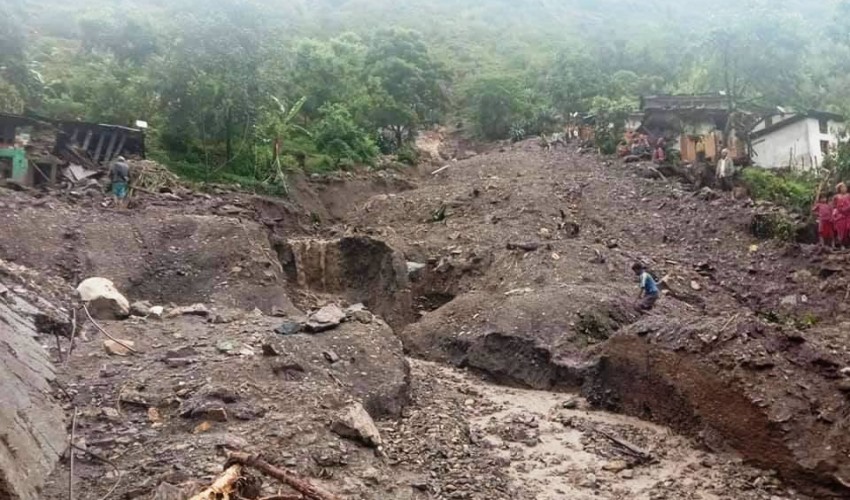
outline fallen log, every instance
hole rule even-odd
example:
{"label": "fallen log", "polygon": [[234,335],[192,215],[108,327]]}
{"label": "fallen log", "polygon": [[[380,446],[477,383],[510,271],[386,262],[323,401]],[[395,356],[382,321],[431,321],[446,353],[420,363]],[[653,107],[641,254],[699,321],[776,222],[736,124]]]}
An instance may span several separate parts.
{"label": "fallen log", "polygon": [[242,465],[230,465],[213,483],[212,485],[200,493],[190,498],[190,500],[236,500],[230,496],[236,493],[236,483],[242,476]]}
{"label": "fallen log", "polygon": [[[294,473],[276,467],[261,459],[257,456],[242,452],[235,452],[231,451],[227,453],[228,464],[235,464],[256,469],[261,472],[282,482],[301,494],[308,500],[342,500],[342,498],[319,487],[311,483],[306,479],[300,477]],[[193,500],[207,500],[204,497]]]}
{"label": "fallen log", "polygon": [[541,247],[541,243],[531,242],[512,242],[507,244],[507,250],[522,250],[526,252],[532,252],[536,251]]}
{"label": "fallen log", "polygon": [[601,435],[606,438],[619,447],[626,453],[632,456],[636,459],[640,461],[640,463],[650,463],[654,461],[654,459],[652,455],[646,451],[628,442],[601,430],[595,430]]}

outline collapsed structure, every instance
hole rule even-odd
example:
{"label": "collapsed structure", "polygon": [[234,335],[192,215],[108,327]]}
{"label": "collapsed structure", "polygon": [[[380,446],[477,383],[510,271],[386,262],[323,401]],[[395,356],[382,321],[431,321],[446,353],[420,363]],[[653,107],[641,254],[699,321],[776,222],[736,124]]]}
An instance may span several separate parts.
{"label": "collapsed structure", "polygon": [[628,125],[654,138],[664,137],[673,140],[668,144],[672,150],[679,152],[683,161],[688,162],[717,160],[722,149],[728,149],[731,156],[736,158],[748,155],[747,141],[741,139],[742,133],[746,133],[747,128],[745,123],[750,115],[733,109],[726,95],[717,93],[696,95],[665,95],[645,96],[641,98],[640,107],[642,118],[638,121],[637,116],[630,117]]}
{"label": "collapsed structure", "polygon": [[63,121],[37,117],[0,113],[0,180],[30,187],[56,184],[62,177],[74,183],[95,175],[102,165],[106,165],[120,155],[145,158],[145,137],[143,129],[106,124],[99,124],[75,121]]}

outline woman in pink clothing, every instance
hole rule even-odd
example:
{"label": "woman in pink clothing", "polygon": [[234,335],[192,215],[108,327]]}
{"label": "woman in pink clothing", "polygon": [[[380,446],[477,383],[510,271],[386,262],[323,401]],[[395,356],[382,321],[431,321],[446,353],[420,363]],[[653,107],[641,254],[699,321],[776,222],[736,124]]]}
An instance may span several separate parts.
{"label": "woman in pink clothing", "polygon": [[850,195],[847,187],[844,183],[840,183],[837,187],[837,193],[834,199],[834,203],[835,215],[834,220],[836,232],[837,243],[843,248],[845,248],[850,238]]}

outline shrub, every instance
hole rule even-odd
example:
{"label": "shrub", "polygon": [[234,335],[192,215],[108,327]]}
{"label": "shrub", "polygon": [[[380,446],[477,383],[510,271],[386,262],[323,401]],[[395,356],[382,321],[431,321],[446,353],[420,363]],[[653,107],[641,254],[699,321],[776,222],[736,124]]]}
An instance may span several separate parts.
{"label": "shrub", "polygon": [[811,207],[818,182],[814,177],[796,174],[785,174],[758,168],[747,168],[742,172],[741,179],[754,198],[769,201],[785,207],[802,215],[808,215]]}
{"label": "shrub", "polygon": [[397,156],[397,160],[402,163],[412,166],[419,164],[420,155],[418,150],[413,147],[405,146],[399,150]]}
{"label": "shrub", "polygon": [[331,157],[337,167],[342,163],[355,163],[372,164],[379,153],[379,149],[373,140],[356,124],[347,108],[339,104],[327,104],[320,109],[322,117],[316,126],[314,132],[314,138],[318,151]]}

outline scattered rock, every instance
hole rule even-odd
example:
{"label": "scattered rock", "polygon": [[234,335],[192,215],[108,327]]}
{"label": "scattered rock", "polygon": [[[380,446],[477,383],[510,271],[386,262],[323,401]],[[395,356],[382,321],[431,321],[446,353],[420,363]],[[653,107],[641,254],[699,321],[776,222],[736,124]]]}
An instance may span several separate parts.
{"label": "scattered rock", "polygon": [[333,351],[326,351],[322,353],[324,357],[329,363],[334,364],[340,361],[340,357]]}
{"label": "scattered rock", "polygon": [[506,245],[508,250],[521,250],[527,252],[533,252],[538,250],[541,246],[541,244],[536,242],[511,242]]}
{"label": "scattered rock", "polygon": [[585,488],[596,488],[598,485],[598,480],[595,474],[591,473],[588,473],[585,478],[580,485]]}
{"label": "scattered rock", "polygon": [[578,408],[579,404],[579,399],[574,397],[567,400],[561,405],[565,409],[573,410]]}
{"label": "scattered rock", "polygon": [[623,469],[618,475],[619,477],[626,480],[630,480],[634,478],[634,471],[631,469]]}
{"label": "scattered rock", "polygon": [[622,460],[615,460],[606,463],[602,466],[603,470],[615,473],[618,473],[628,468],[628,463]]}
{"label": "scattered rock", "polygon": [[78,286],[77,291],[83,301],[88,303],[88,309],[93,318],[101,320],[111,320],[127,318],[130,314],[130,305],[128,301],[115,287],[112,281],[105,278],[96,277],[85,280]]}
{"label": "scattered rock", "polygon": [[796,307],[799,302],[799,297],[796,295],[789,295],[782,298],[780,302],[780,306],[791,307]]}
{"label": "scattered rock", "polygon": [[154,306],[149,309],[149,312],[148,317],[151,317],[157,319],[162,319],[162,318],[164,314],[164,307],[160,306]]}
{"label": "scattered rock", "polygon": [[331,430],[339,436],[359,441],[368,446],[373,447],[379,447],[383,443],[379,432],[374,422],[369,414],[360,403],[355,402],[350,404],[338,413],[331,424]]}
{"label": "scattered rock", "polygon": [[307,330],[313,333],[318,333],[336,328],[345,320],[346,314],[342,309],[335,305],[328,305],[315,312],[309,316],[306,326]]}
{"label": "scattered rock", "polygon": [[211,313],[209,309],[203,304],[194,304],[194,305],[175,308],[168,312],[166,316],[168,318],[172,318],[184,315],[191,315],[195,316],[208,317]]}
{"label": "scattered rock", "polygon": [[428,265],[414,262],[407,262],[407,267],[408,275],[412,278],[418,276]]}
{"label": "scattered rock", "polygon": [[152,306],[149,302],[145,301],[138,301],[133,303],[130,307],[130,311],[131,315],[141,317],[146,317],[150,314],[150,310]]}
{"label": "scattered rock", "polygon": [[103,344],[104,348],[108,354],[118,356],[124,357],[129,355],[131,351],[128,348],[121,344],[134,348],[135,346],[134,342],[126,340],[121,340],[121,343],[108,339],[109,340],[104,341]]}
{"label": "scattered rock", "polygon": [[294,322],[286,322],[274,330],[276,334],[283,335],[293,335],[301,332],[303,328],[302,324]]}
{"label": "scattered rock", "polygon": [[216,345],[216,349],[221,352],[227,354],[233,352],[236,348],[236,343],[230,340],[220,340]]}
{"label": "scattered rock", "polygon": [[367,310],[363,304],[355,304],[347,309],[346,312],[347,317],[361,323],[366,324],[371,324],[373,320],[373,316],[371,312]]}
{"label": "scattered rock", "polygon": [[696,291],[700,291],[702,288],[702,287],[698,281],[692,280],[690,284],[692,290]]}
{"label": "scattered rock", "polygon": [[703,187],[696,195],[697,198],[703,201],[712,201],[717,199],[721,196],[717,192],[708,187]]}

